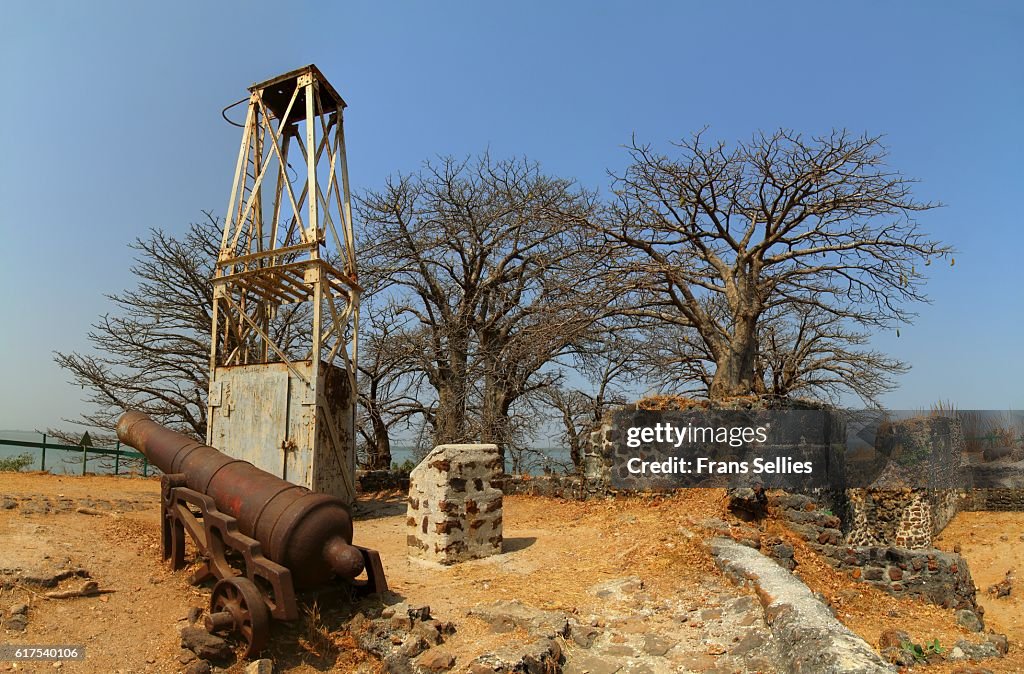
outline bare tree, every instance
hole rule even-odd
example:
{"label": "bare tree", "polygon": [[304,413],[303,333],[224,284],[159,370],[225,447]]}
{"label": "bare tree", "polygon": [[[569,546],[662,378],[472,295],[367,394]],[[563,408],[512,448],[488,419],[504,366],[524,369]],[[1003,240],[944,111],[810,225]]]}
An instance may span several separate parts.
{"label": "bare tree", "polygon": [[[210,280],[220,247],[221,225],[210,213],[206,221],[192,224],[180,238],[158,229],[151,230],[148,238],[138,238],[130,246],[137,254],[131,271],[138,281],[135,288],[107,296],[116,311],[100,316],[87,335],[95,353],[56,352],[55,361],[70,373],[73,382],[89,392],[86,401],[94,407],[73,422],[92,428],[112,430],[119,415],[128,408],[143,411],[164,424],[203,439],[206,433],[212,294]],[[301,304],[281,307],[270,329],[286,347],[298,338],[298,312],[305,310]]]}
{"label": "bare tree", "polygon": [[427,409],[419,398],[422,374],[417,367],[419,344],[417,339],[407,331],[405,324],[409,320],[402,317],[394,304],[390,302],[379,308],[375,307],[372,302],[363,302],[363,329],[367,336],[362,343],[358,364],[359,410],[357,427],[362,440],[360,450],[365,468],[373,470],[388,469],[392,464],[391,435],[394,428],[403,424],[408,428],[413,416],[427,414]]}
{"label": "bare tree", "polygon": [[[635,351],[637,364],[647,372],[646,380],[654,390],[664,394],[687,396],[708,396],[715,372],[714,357],[698,331],[688,325],[642,317],[635,323],[638,346]],[[716,295],[701,299],[706,314],[720,321],[726,320],[724,303]]]}
{"label": "bare tree", "polygon": [[880,352],[866,348],[871,334],[850,328],[848,320],[837,314],[823,311],[811,305],[795,305],[792,310],[782,315],[768,317],[758,329],[758,379],[764,383],[763,391],[776,396],[802,396],[838,402],[843,393],[852,392],[868,405],[874,407],[879,405],[881,396],[895,388],[894,378],[909,371],[909,366]]}
{"label": "bare tree", "polygon": [[161,230],[151,230],[148,239],[137,238],[130,246],[138,254],[131,270],[138,282],[135,288],[107,296],[116,313],[102,315],[87,335],[96,353],[55,353],[56,362],[71,373],[72,381],[88,390],[93,410],[84,414],[79,421],[85,425],[105,429],[113,428],[119,414],[128,408],[143,411],[166,424],[199,437],[205,437],[211,318],[212,292],[209,281],[220,244],[220,228],[213,219],[192,225],[180,239]]}
{"label": "bare tree", "polygon": [[[614,182],[616,198],[603,232],[633,254],[631,262],[618,270],[631,278],[635,293],[632,315],[692,328],[715,364],[708,393],[714,399],[757,392],[758,325],[768,313],[798,306],[814,309],[816,316],[832,315],[865,329],[888,329],[913,318],[906,305],[925,300],[922,269],[934,259],[948,257],[952,250],[924,236],[912,216],[937,205],[913,199],[912,181],[885,167],[886,151],[878,136],[854,136],[844,130],[809,138],[783,129],[728,148],[724,143],[705,143],[702,132],[676,145],[676,157],[665,156],[634,140],[630,148],[632,163]],[[724,297],[725,316],[708,312],[708,296]]]}
{"label": "bare tree", "polygon": [[545,366],[582,340],[607,300],[595,262],[602,253],[581,224],[592,221],[596,208],[595,197],[568,180],[545,175],[536,164],[523,159],[496,161],[486,154],[474,160],[458,161],[448,158],[426,163],[422,172],[390,178],[383,190],[364,193],[358,204],[363,229],[363,274],[369,284],[392,295],[403,313],[416,318],[423,342],[418,364],[435,394],[436,403],[429,415],[436,443],[473,440],[492,441],[503,446],[511,440],[511,410],[516,400],[554,382]]}
{"label": "bare tree", "polygon": [[[895,377],[910,370],[905,363],[868,348],[869,333],[852,329],[844,317],[806,305],[795,305],[768,312],[761,317],[757,330],[754,393],[785,397],[799,396],[838,402],[844,394],[852,393],[868,406],[879,406],[881,396],[895,388]],[[714,358],[695,329],[675,325],[660,328],[651,325],[640,359],[652,374],[651,380],[659,390],[666,393],[708,395],[714,378],[715,367]],[[707,306],[706,310],[724,320],[720,310]]]}
{"label": "bare tree", "polygon": [[555,412],[562,426],[562,442],[568,450],[573,469],[578,472],[582,470],[584,451],[590,442],[590,434],[601,421],[605,413],[614,406],[623,405],[629,400],[623,385],[637,380],[639,361],[636,357],[637,342],[619,337],[612,333],[606,333],[603,337],[588,344],[577,355],[574,371],[590,385],[585,388],[581,387],[573,388],[562,386],[549,387],[542,392],[543,401]]}

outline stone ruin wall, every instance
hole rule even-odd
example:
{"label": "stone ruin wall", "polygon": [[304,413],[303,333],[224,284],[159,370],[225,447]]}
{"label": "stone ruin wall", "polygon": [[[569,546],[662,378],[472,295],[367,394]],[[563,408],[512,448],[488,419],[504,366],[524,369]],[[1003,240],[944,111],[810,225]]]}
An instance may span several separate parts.
{"label": "stone ruin wall", "polygon": [[906,465],[927,482],[927,488],[879,488],[846,490],[847,543],[858,545],[881,545],[916,549],[931,548],[936,538],[960,509],[962,499],[970,486],[964,453],[964,439],[959,419],[944,417],[923,417],[893,423],[881,431],[875,447],[896,464]]}
{"label": "stone ruin wall", "polygon": [[927,547],[912,549],[892,544],[873,543],[863,544],[848,540],[842,529],[842,522],[830,509],[821,507],[819,500],[809,495],[773,491],[769,496],[769,512],[803,538],[809,546],[825,558],[829,564],[848,573],[851,579],[867,583],[895,596],[918,598],[943,607],[976,611],[975,587],[966,561],[958,554],[945,552]]}
{"label": "stone ruin wall", "polygon": [[931,548],[938,535],[959,511],[963,492],[955,489],[848,489],[846,495],[848,530],[846,542],[853,545],[877,545],[902,547],[910,549]]}
{"label": "stone ruin wall", "polygon": [[[882,451],[918,458],[915,470],[926,470],[929,488],[899,488],[817,490],[817,498],[823,507],[834,511],[842,518],[845,542],[854,545],[875,545],[904,547],[910,549],[930,548],[938,535],[962,507],[967,487],[963,450],[964,443],[959,420],[942,417],[928,417],[893,424]],[[601,426],[592,433],[590,447],[584,455],[585,465],[582,489],[585,495],[595,496],[617,493],[611,486],[614,457],[623,436],[620,426],[628,423],[635,406],[628,406],[605,416]],[[987,495],[990,500],[1008,508],[1020,503],[1024,506],[1024,489],[1017,496]],[[838,418],[834,426],[842,428],[842,421]]]}
{"label": "stone ruin wall", "polygon": [[395,470],[361,470],[356,470],[356,484],[358,493],[365,493],[398,490],[407,492],[410,482],[408,473]]}
{"label": "stone ruin wall", "polygon": [[505,495],[520,495],[579,500],[586,498],[587,494],[582,477],[578,475],[506,475],[501,478],[501,489]]}
{"label": "stone ruin wall", "polygon": [[[626,470],[626,459],[639,453],[642,457],[646,447],[626,449],[624,428],[648,425],[651,414],[661,412],[671,416],[676,413],[707,411],[712,413],[742,411],[752,414],[750,423],[756,425],[761,414],[787,410],[828,412],[827,408],[813,401],[778,399],[760,400],[740,397],[708,409],[705,404],[682,410],[645,408],[637,404],[626,405],[607,411],[600,424],[590,433],[590,441],[583,453],[583,490],[587,496],[602,496],[653,490],[629,485],[639,481]],[[820,453],[822,445],[831,465],[841,464],[844,456],[833,449],[845,440],[845,424],[838,416],[830,415],[828,423],[814,430],[824,435],[819,444],[809,443],[810,447]],[[836,483],[832,487],[841,488],[842,484]]]}
{"label": "stone ruin wall", "polygon": [[984,489],[974,488],[967,493],[962,502],[960,509],[968,511],[1001,511],[1024,512],[1024,489],[1002,488],[988,488]]}

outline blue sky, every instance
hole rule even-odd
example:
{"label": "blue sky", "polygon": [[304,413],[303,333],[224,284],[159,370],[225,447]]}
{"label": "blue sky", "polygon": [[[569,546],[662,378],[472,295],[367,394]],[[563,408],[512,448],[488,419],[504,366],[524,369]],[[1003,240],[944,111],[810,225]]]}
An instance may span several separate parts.
{"label": "blue sky", "polygon": [[224,2],[120,3],[10,2],[0,22],[0,139],[0,215],[3,330],[0,334],[0,428],[41,429],[78,413],[81,393],[52,362],[51,351],[83,349],[88,324],[109,308],[103,295],[130,285],[128,241],[152,226],[178,232],[207,209],[224,213],[240,132],[220,119],[220,108],[243,97],[248,84],[314,61],[348,101],[346,131],[353,188],[378,187],[389,172],[410,170],[436,154],[525,154],[553,173],[574,176],[589,187],[606,185],[605,170],[622,168],[630,135],[662,145],[709,124],[712,135],[731,140],[781,125],[814,134],[835,127],[886,134],[893,167],[921,180],[917,196],[948,204],[920,218],[925,229],[958,249],[956,268],[936,268],[928,290],[935,303],[921,307],[917,325],[876,338],[874,345],[914,365],[887,402],[898,409],[923,407],[941,398],[965,408],[1024,408],[1024,299],[1024,232],[1018,198],[1023,183],[1024,5],[1017,2],[701,3],[515,2],[370,2],[314,3]]}

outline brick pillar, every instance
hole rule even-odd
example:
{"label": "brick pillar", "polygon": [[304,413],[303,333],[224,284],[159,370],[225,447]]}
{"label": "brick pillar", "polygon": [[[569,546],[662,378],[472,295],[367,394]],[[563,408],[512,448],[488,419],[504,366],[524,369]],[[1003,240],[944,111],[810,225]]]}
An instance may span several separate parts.
{"label": "brick pillar", "polygon": [[407,541],[410,556],[447,564],[499,554],[502,549],[502,491],[497,487],[503,468],[497,445],[490,444],[454,444],[437,446],[411,473],[407,513]]}

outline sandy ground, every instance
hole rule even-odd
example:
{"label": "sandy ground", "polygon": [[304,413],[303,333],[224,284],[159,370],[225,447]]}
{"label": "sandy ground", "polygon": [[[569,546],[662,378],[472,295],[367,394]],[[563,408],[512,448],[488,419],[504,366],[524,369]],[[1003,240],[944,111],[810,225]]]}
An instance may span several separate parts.
{"label": "sandy ground", "polygon": [[695,532],[709,510],[720,511],[720,494],[693,490],[674,499],[650,501],[627,500],[580,503],[537,497],[505,497],[504,555],[447,567],[407,559],[405,552],[405,504],[399,495],[360,504],[357,514],[356,542],[380,550],[391,588],[412,603],[428,603],[439,615],[479,602],[516,598],[539,608],[581,612],[601,607],[588,588],[600,582],[632,575],[643,578],[649,590],[676,593],[684,590],[700,597],[706,576],[720,577]]}
{"label": "sandy ground", "polygon": [[[940,536],[938,542],[940,549],[952,551],[958,545],[961,554],[968,559],[975,585],[980,589],[978,596],[979,603],[985,608],[984,618],[987,625],[999,632],[1018,635],[1024,640],[1024,513],[965,512],[959,514]],[[1017,580],[1014,590],[1009,597],[996,598],[985,591],[992,585],[1003,580],[1007,571],[1015,571]]]}
{"label": "sandy ground", "polygon": [[[451,642],[452,649],[467,657],[497,644],[496,637],[465,616],[468,607],[502,598],[518,599],[537,608],[558,609],[585,616],[600,613],[605,607],[589,588],[602,581],[639,575],[652,599],[668,598],[710,607],[744,592],[727,584],[715,568],[701,541],[709,534],[702,524],[709,517],[726,518],[722,491],[688,489],[670,498],[569,502],[530,497],[505,498],[505,554],[445,568],[408,560],[405,554],[404,501],[400,494],[379,494],[358,504],[355,542],[380,551],[394,599],[430,606],[435,617],[456,622],[459,630]],[[0,643],[85,644],[87,661],[62,663],[61,672],[180,672],[178,636],[191,606],[206,607],[210,589],[188,585],[186,572],[172,573],[159,559],[159,480],[55,476],[40,474],[0,474],[0,498],[55,504],[83,499],[108,499],[114,506],[111,514],[91,515],[68,509],[26,514],[24,508],[0,509],[0,568],[85,569],[100,586],[115,591],[99,597],[47,601],[41,589],[21,584],[0,593],[0,610],[20,602],[31,604],[27,632],[0,632]],[[944,646],[965,635],[949,611],[885,595],[835,572],[792,537],[805,581],[828,598],[843,621],[874,645],[883,628],[899,626],[921,642],[937,637]],[[281,672],[353,671],[367,660],[353,653],[344,625],[358,607],[308,606],[306,618],[293,624],[277,624],[270,654]],[[1009,565],[1020,568],[1024,514],[961,513],[944,533],[940,544],[948,549],[959,544],[981,589],[1002,578]],[[1009,599],[991,599],[979,592],[989,626],[1010,635],[1011,657],[984,664],[995,671],[1024,671],[1024,635],[1020,621],[1020,589]],[[52,664],[21,664],[16,671],[55,671]],[[75,587],[83,580],[72,576],[59,587]],[[940,665],[927,671],[946,671],[953,668]],[[0,661],[0,671],[13,667]]]}
{"label": "sandy ground", "polygon": [[[106,498],[128,499],[150,504],[143,510],[98,516],[72,512],[22,515],[19,510],[0,511],[0,569],[19,568],[31,574],[48,575],[59,569],[84,569],[102,588],[114,591],[97,597],[47,601],[42,594],[48,589],[23,584],[0,594],[0,607],[7,609],[13,603],[29,604],[29,629],[23,634],[4,633],[0,637],[6,643],[86,646],[86,662],[66,662],[60,671],[106,672],[127,671],[162,671],[156,666],[178,656],[177,633],[191,605],[203,602],[203,593],[159,563],[159,481],[32,475],[0,474],[0,495],[18,498],[49,496],[52,501]],[[21,663],[18,671],[55,671],[52,663],[38,664]],[[63,581],[60,589],[81,586],[82,578],[74,577]]]}
{"label": "sandy ground", "polygon": [[[539,498],[509,497],[505,503],[505,553],[499,556],[444,568],[410,560],[405,556],[405,505],[401,494],[382,494],[363,501],[357,506],[356,542],[380,551],[394,600],[430,606],[435,617],[456,622],[459,630],[447,645],[465,662],[509,638],[489,633],[481,622],[465,616],[469,607],[499,599],[518,599],[537,608],[562,610],[589,617],[609,608],[589,588],[603,581],[640,575],[651,602],[662,596],[696,606],[716,606],[746,593],[721,578],[702,546],[699,521],[722,507],[721,493],[692,491],[666,501],[609,501],[578,503]],[[159,558],[159,481],[0,473],[0,496],[16,499],[22,507],[0,511],[0,568],[82,568],[103,587],[116,591],[102,597],[47,601],[42,590],[22,584],[0,595],[0,609],[19,602],[31,604],[28,631],[2,634],[11,643],[85,644],[88,661],[63,663],[62,672],[178,672],[178,633],[191,606],[206,607],[209,589],[189,586],[186,572],[171,573]],[[343,627],[352,614],[352,607],[307,606],[307,617],[294,624],[275,623],[275,637],[269,654],[281,672],[352,671],[365,660],[352,654]],[[102,498],[134,499],[143,510],[89,516],[70,510],[25,514],[24,504]],[[20,665],[17,671],[52,671],[50,664]],[[82,579],[70,577],[60,588],[75,587]]]}

